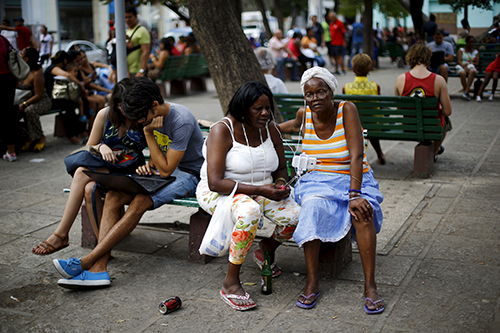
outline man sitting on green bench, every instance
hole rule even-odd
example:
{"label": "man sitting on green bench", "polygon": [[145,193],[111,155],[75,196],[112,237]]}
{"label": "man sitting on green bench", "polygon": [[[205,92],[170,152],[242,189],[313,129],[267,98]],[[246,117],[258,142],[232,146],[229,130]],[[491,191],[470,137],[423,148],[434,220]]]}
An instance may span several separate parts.
{"label": "man sitting on green bench", "polygon": [[[199,179],[199,171],[203,162],[202,151],[203,137],[194,115],[184,106],[172,103],[165,103],[156,84],[151,80],[144,78],[136,78],[126,94],[120,107],[126,117],[144,126],[144,132],[150,152],[150,160],[148,164],[137,169],[137,173],[143,175],[159,174],[164,177],[172,176],[176,177],[175,181],[148,195],[140,194],[135,195],[128,193],[113,190],[108,192],[106,196],[99,231],[99,240],[98,244],[91,253],[80,259],[72,258],[68,260],[54,259],[53,263],[60,274],[65,278],[58,281],[59,286],[68,288],[109,286],[110,282],[107,266],[112,248],[134,230],[143,214],[150,209],[155,209],[177,198],[188,196],[194,196]],[[123,205],[128,205],[126,212],[122,217]]]}

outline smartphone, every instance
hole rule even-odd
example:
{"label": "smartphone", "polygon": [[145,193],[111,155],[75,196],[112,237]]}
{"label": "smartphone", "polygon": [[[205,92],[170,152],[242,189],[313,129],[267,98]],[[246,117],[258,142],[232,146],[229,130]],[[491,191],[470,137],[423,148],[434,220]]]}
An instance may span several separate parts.
{"label": "smartphone", "polygon": [[298,179],[298,177],[296,176],[292,177],[284,186],[286,189],[286,187],[293,186],[296,182]]}

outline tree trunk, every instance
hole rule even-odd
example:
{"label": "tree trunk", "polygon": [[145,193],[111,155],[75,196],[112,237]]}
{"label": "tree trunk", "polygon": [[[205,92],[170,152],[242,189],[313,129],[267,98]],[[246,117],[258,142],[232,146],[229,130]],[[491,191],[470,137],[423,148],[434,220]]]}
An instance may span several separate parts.
{"label": "tree trunk", "polygon": [[373,0],[365,0],[364,3],[365,10],[363,16],[363,36],[364,34],[363,43],[363,52],[369,55],[373,60],[374,52],[374,48],[373,23]]}
{"label": "tree trunk", "polygon": [[281,0],[274,0],[274,14],[277,19],[279,29],[283,31],[284,31],[284,20],[282,8]]}
{"label": "tree trunk", "polygon": [[423,27],[424,23],[422,11],[423,4],[424,0],[410,0],[410,11],[414,27],[415,33],[419,34],[420,38],[424,40],[424,36]]}
{"label": "tree trunk", "polygon": [[272,36],[272,32],[271,31],[266,13],[266,9],[265,5],[264,0],[255,0],[256,3],[262,16],[262,20],[264,25],[266,38],[269,40]]}
{"label": "tree trunk", "polygon": [[242,10],[242,5],[241,0],[235,0],[231,3],[233,3],[233,9],[238,23],[241,28],[241,20]]}
{"label": "tree trunk", "polygon": [[241,29],[232,10],[225,10],[232,7],[231,0],[187,0],[187,5],[189,9],[192,29],[200,45],[202,53],[205,57],[218,94],[223,113],[227,110],[228,105],[236,90],[244,83],[250,81],[258,81],[267,84],[261,69],[252,49]]}

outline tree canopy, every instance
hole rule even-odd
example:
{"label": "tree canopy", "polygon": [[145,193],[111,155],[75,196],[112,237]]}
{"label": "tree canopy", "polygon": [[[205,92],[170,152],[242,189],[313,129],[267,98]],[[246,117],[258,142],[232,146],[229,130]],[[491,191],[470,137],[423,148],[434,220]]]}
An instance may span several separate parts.
{"label": "tree canopy", "polygon": [[453,11],[458,13],[462,11],[466,6],[471,6],[474,8],[482,9],[487,10],[491,10],[493,9],[492,4],[492,2],[496,3],[500,3],[500,0],[492,0],[494,1],[488,0],[439,0],[440,5],[441,4],[445,4],[451,6]]}
{"label": "tree canopy", "polygon": [[[374,8],[378,8],[380,12],[390,17],[399,18],[403,18],[408,16],[409,12],[396,0],[376,0],[372,3]],[[340,0],[339,13],[343,15],[348,17],[352,17],[359,13],[363,12],[365,4],[365,0]]]}

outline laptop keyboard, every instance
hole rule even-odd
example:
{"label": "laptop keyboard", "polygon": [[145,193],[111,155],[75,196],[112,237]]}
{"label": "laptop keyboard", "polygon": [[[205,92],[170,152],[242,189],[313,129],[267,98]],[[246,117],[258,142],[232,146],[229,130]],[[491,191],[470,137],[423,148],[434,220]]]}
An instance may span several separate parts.
{"label": "laptop keyboard", "polygon": [[169,182],[165,179],[160,178],[140,177],[133,177],[137,182],[147,190],[150,192],[154,192],[155,191],[163,186]]}

